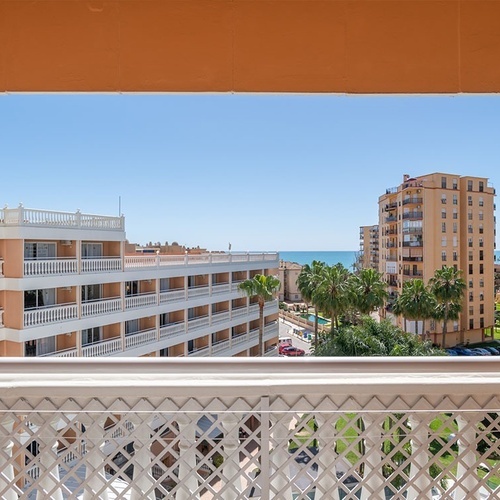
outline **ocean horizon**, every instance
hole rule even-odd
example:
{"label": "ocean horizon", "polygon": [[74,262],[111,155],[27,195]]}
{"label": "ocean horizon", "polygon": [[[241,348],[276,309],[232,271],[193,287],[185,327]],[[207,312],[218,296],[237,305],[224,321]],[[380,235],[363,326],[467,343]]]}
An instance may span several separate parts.
{"label": "ocean horizon", "polygon": [[355,262],[358,251],[279,251],[280,260],[290,262],[294,262],[301,265],[310,264],[315,260],[325,263],[330,266],[340,263],[349,270],[352,270],[352,267]]}

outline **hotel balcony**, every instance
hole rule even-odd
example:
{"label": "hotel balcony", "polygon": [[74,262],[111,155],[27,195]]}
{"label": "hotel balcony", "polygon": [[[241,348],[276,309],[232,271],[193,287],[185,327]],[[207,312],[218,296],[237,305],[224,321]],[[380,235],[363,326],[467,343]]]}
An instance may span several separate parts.
{"label": "hotel balcony", "polygon": [[423,218],[423,212],[419,211],[411,211],[413,212],[409,212],[403,213],[403,220],[408,220],[406,219],[415,220],[419,220]]}
{"label": "hotel balcony", "polygon": [[402,205],[415,204],[422,204],[423,200],[423,198],[421,197],[411,197],[403,200]]}
{"label": "hotel balcony", "polygon": [[490,499],[499,498],[500,360],[493,358],[286,358],[266,359],[139,358],[78,360],[4,358],[0,375],[0,490],[1,499],[150,499],[298,499],[390,499]]}

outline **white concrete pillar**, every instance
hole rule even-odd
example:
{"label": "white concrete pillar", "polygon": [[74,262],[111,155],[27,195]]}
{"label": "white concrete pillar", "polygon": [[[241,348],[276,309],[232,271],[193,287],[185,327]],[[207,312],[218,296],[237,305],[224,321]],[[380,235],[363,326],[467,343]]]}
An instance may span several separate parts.
{"label": "white concrete pillar", "polygon": [[85,439],[86,453],[84,457],[86,470],[85,481],[85,489],[83,495],[83,500],[93,500],[98,498],[100,500],[108,500],[108,492],[107,488],[103,490],[106,481],[102,451],[105,442],[104,427],[106,416],[101,414],[88,414],[79,417],[79,421],[86,427],[82,437]]}
{"label": "white concrete pillar", "polygon": [[428,434],[429,429],[425,420],[419,414],[411,414],[408,420],[411,428],[411,463],[409,477],[413,483],[408,489],[407,500],[432,499],[431,484],[431,479],[429,473],[429,463]]}
{"label": "white concrete pillar", "polygon": [[223,443],[224,455],[224,462],[222,468],[223,475],[223,480],[226,485],[231,485],[221,494],[221,498],[225,500],[232,500],[242,491],[240,463],[238,450],[239,442],[239,429],[241,420],[241,416],[233,413],[225,413],[220,416],[221,423],[224,433]]}
{"label": "white concrete pillar", "polygon": [[180,434],[179,447],[180,451],[179,464],[179,487],[176,491],[175,500],[191,500],[198,499],[199,495],[194,493],[198,487],[196,456],[196,429],[197,417],[192,417],[187,414],[181,414],[176,418],[179,428]]}
{"label": "white concrete pillar", "polygon": [[470,413],[466,414],[462,414],[456,417],[456,421],[458,425],[458,447],[459,451],[458,455],[457,472],[456,481],[458,485],[455,495],[455,500],[465,500],[480,499],[479,489],[475,489],[477,485],[476,470],[476,422],[478,418],[476,413]]}
{"label": "white concrete pillar", "polygon": [[336,423],[338,418],[328,420],[329,415],[319,413],[314,417],[318,426],[318,443],[320,452],[318,456],[318,477],[315,495],[315,500],[324,499],[339,500],[338,483],[336,473],[336,462],[339,455],[335,452],[336,436]]}
{"label": "white concrete pillar", "polygon": [[284,466],[290,455],[288,450],[289,438],[289,429],[293,416],[291,413],[281,413],[273,412],[270,414],[271,428],[271,435],[273,446],[273,450],[271,453],[270,460],[272,471],[262,471],[261,474],[273,474],[274,476],[270,482],[270,498],[279,498],[285,500],[292,500],[292,491],[289,480],[290,476],[289,466]]}
{"label": "white concrete pillar", "polygon": [[18,496],[15,490],[14,477],[14,469],[12,459],[12,449],[14,444],[11,438],[14,425],[14,419],[8,414],[1,417],[1,424],[6,433],[6,435],[0,437],[0,495],[3,500],[17,500]]}
{"label": "white concrete pillar", "polygon": [[379,414],[364,414],[362,417],[365,427],[365,431],[363,433],[365,444],[363,486],[360,500],[371,500],[384,497],[384,481],[382,469],[382,453],[381,449],[382,439],[382,428],[378,421]]}
{"label": "white concrete pillar", "polygon": [[150,448],[152,443],[151,438],[151,430],[148,424],[149,416],[145,417],[136,414],[132,414],[125,417],[135,426],[132,434],[134,450],[133,461],[134,467],[133,478],[132,482],[134,486],[131,493],[131,500],[155,500],[154,481],[151,469],[152,465]]}

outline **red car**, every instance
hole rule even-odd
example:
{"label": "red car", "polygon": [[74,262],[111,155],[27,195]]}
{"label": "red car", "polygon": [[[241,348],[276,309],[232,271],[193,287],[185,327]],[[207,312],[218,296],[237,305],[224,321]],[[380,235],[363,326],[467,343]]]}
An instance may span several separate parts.
{"label": "red car", "polygon": [[283,354],[283,349],[290,347],[292,347],[292,344],[288,343],[284,343],[279,345],[279,354]]}
{"label": "red car", "polygon": [[294,346],[284,346],[280,353],[286,356],[302,356],[306,355],[304,350]]}

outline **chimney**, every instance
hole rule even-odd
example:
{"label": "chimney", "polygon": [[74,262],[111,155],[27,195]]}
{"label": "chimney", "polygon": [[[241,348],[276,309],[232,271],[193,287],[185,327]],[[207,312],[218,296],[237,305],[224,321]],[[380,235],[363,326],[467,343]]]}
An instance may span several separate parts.
{"label": "chimney", "polygon": [[410,178],[409,174],[404,174],[403,177],[403,182],[405,182]]}

